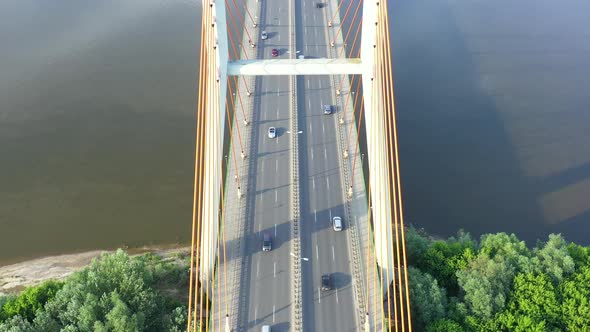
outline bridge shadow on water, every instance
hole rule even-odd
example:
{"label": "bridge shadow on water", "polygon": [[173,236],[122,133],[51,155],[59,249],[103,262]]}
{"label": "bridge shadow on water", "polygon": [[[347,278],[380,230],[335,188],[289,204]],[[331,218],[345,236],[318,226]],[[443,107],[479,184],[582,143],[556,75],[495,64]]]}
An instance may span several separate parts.
{"label": "bridge shadow on water", "polygon": [[399,135],[399,148],[406,220],[424,227],[433,234],[448,236],[463,228],[476,236],[490,232],[511,232],[531,244],[538,239],[545,240],[548,233],[561,231],[567,239],[588,243],[589,229],[581,226],[590,220],[590,211],[587,206],[581,209],[568,218],[557,216],[551,220],[541,203],[545,196],[574,183],[590,180],[590,163],[548,176],[536,178],[526,174],[514,138],[508,130],[508,123],[498,104],[502,96],[492,95],[481,72],[482,60],[473,50],[473,35],[461,29],[458,16],[447,1],[433,1],[419,2],[403,0],[392,3],[390,13],[396,105]]}

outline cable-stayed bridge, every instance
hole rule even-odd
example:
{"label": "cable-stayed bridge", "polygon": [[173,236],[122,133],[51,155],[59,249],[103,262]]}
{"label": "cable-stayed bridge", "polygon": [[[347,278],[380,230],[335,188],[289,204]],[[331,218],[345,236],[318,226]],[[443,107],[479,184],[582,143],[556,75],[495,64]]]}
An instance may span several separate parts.
{"label": "cable-stayed bridge", "polygon": [[191,268],[188,331],[260,331],[264,325],[275,331],[412,331],[405,243],[387,1],[288,0],[203,0],[203,10],[197,114]]}

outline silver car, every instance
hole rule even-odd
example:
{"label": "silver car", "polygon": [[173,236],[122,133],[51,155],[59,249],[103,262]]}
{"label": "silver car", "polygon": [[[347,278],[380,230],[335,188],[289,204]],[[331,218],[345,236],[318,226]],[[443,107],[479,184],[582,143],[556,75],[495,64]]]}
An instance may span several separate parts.
{"label": "silver car", "polygon": [[268,132],[268,137],[271,138],[271,139],[276,137],[276,128],[274,127],[269,127]]}
{"label": "silver car", "polygon": [[332,112],[332,106],[330,105],[323,105],[322,110],[323,108],[323,113],[327,115],[331,114]]}

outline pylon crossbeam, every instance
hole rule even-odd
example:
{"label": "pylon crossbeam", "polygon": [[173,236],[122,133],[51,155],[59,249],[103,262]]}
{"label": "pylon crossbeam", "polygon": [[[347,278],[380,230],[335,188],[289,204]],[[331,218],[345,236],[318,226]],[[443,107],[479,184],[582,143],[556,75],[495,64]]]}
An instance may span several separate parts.
{"label": "pylon crossbeam", "polygon": [[362,62],[359,58],[335,59],[330,59],[324,58],[322,59],[277,59],[255,60],[242,60],[229,62],[227,66],[227,75],[248,76],[270,76],[285,75],[289,76],[298,75],[347,75],[362,74],[364,69]]}

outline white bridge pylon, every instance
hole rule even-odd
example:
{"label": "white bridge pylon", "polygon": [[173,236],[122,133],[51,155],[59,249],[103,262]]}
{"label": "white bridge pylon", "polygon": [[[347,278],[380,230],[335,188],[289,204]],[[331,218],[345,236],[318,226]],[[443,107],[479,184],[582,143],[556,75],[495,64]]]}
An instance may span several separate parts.
{"label": "white bridge pylon", "polygon": [[[363,20],[361,35],[361,58],[315,59],[298,59],[296,49],[289,53],[290,59],[266,59],[229,61],[228,44],[228,34],[226,22],[226,0],[203,0],[204,13],[213,12],[210,26],[203,25],[203,29],[210,29],[203,40],[202,51],[208,60],[209,73],[206,79],[206,119],[205,140],[207,145],[205,155],[205,171],[207,175],[203,185],[203,205],[201,241],[200,279],[210,284],[213,278],[218,244],[221,213],[219,209],[221,196],[220,192],[222,176],[224,126],[228,76],[315,75],[362,75],[363,93],[369,167],[369,176],[372,204],[372,218],[374,226],[375,253],[383,279],[387,280],[387,284],[381,285],[382,291],[386,291],[394,276],[393,255],[393,243],[392,209],[394,198],[390,196],[390,186],[386,147],[384,107],[377,100],[378,90],[382,87],[382,83],[375,79],[375,72],[377,33],[377,14],[379,2],[374,0],[364,0],[362,12]],[[211,288],[206,286],[206,292],[210,294]],[[211,7],[212,11],[206,11],[206,6]],[[237,194],[242,196],[243,189]]]}

